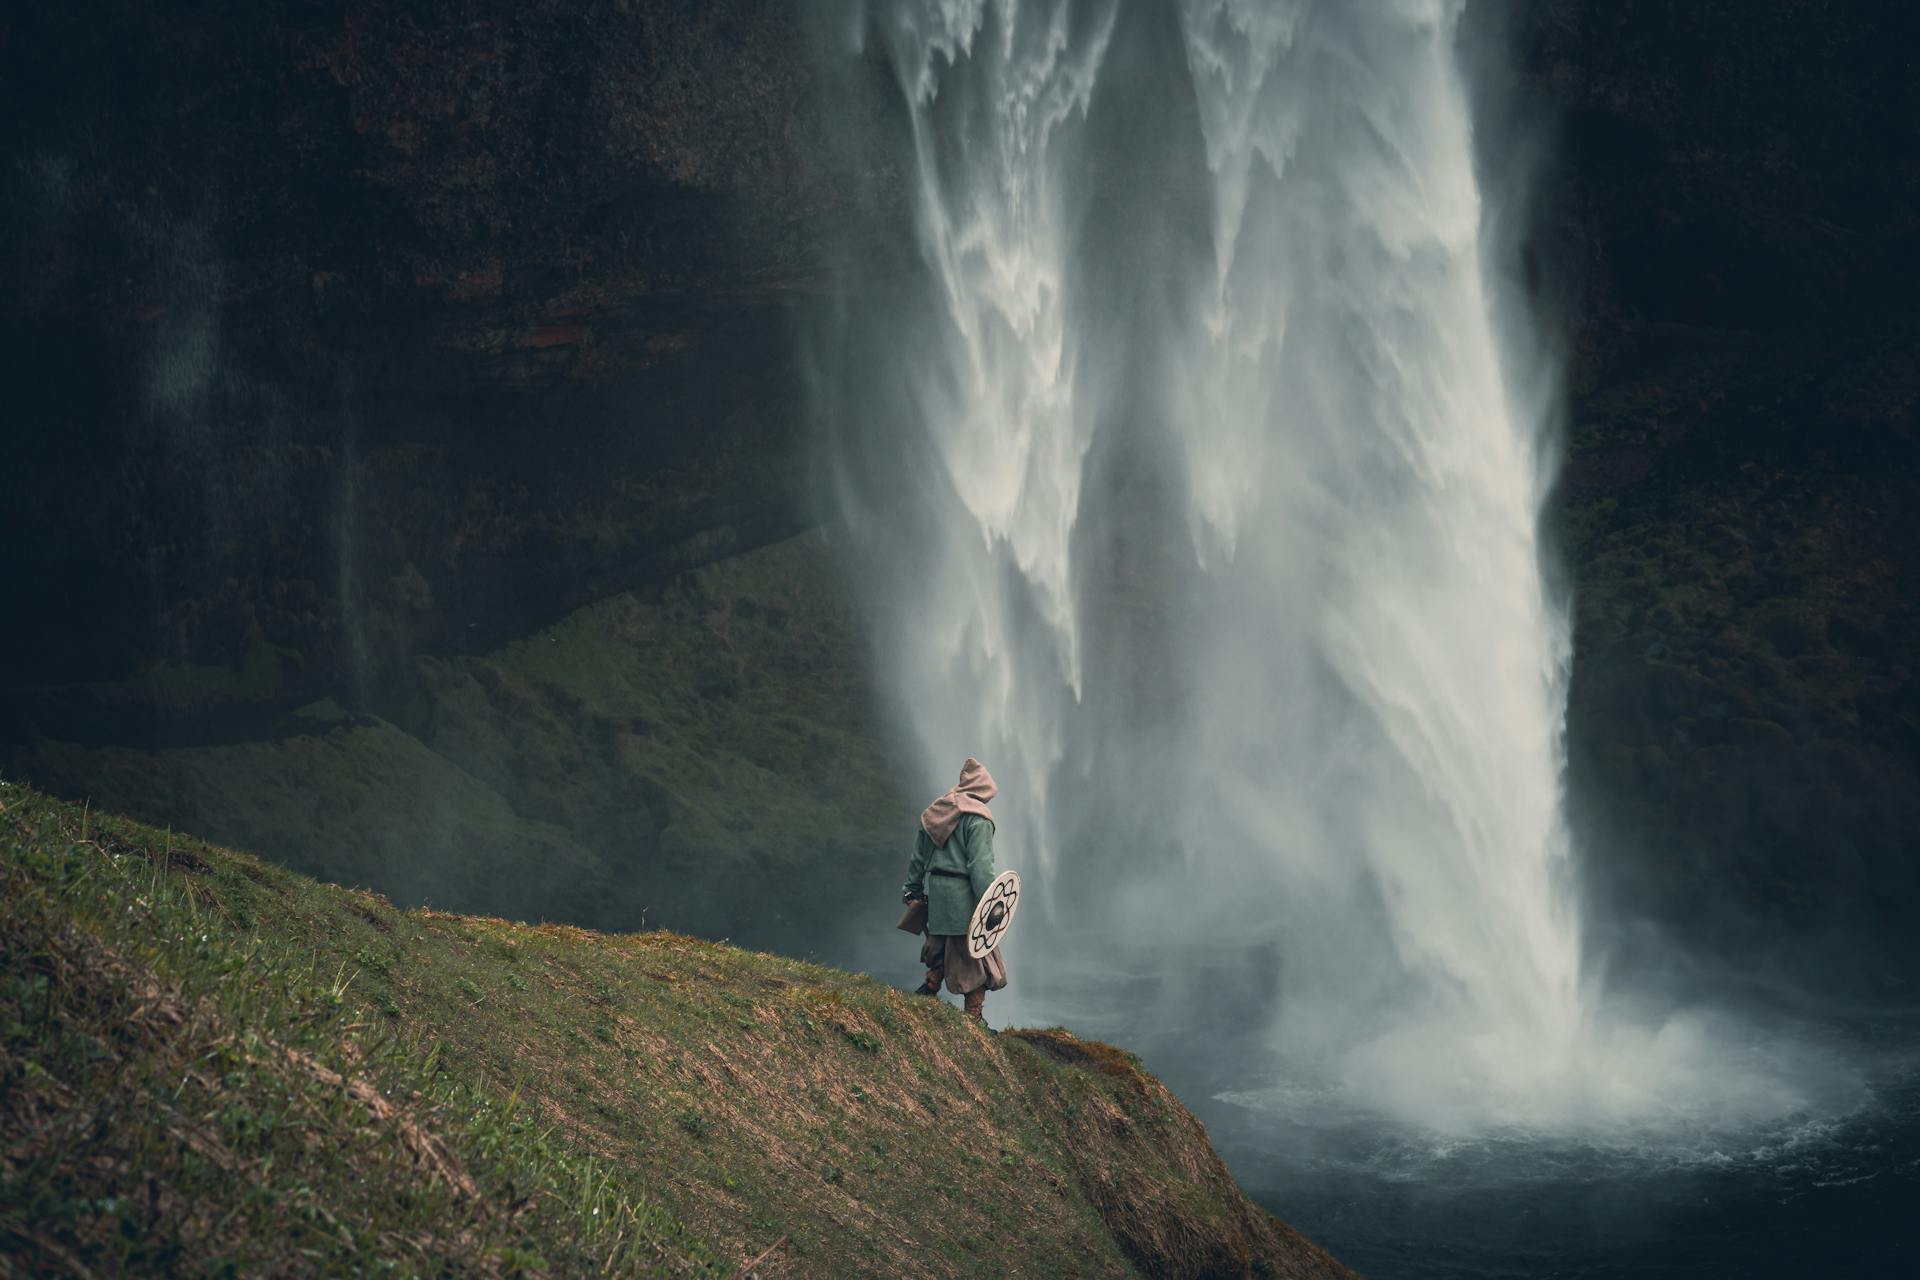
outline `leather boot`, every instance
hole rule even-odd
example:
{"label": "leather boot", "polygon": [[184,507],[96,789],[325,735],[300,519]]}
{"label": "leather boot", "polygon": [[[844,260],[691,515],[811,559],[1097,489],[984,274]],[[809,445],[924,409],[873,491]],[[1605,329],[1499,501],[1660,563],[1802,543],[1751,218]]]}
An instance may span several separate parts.
{"label": "leather boot", "polygon": [[984,1003],[987,993],[987,987],[983,986],[965,994],[964,999],[964,1011],[967,1015],[984,1021]]}
{"label": "leather boot", "polygon": [[915,990],[914,994],[926,996],[938,996],[944,976],[944,971],[939,969],[929,969],[926,974],[925,980],[921,986]]}

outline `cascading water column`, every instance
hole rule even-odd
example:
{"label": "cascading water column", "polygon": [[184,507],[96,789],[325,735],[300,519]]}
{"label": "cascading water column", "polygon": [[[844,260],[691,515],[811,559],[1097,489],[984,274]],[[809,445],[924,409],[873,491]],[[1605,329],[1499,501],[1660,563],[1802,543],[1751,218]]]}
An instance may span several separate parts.
{"label": "cascading water column", "polygon": [[1091,93],[1114,17],[1114,5],[963,0],[894,4],[873,17],[907,111],[912,146],[906,178],[927,294],[925,328],[899,327],[880,356],[895,368],[909,422],[897,424],[915,440],[906,493],[848,492],[844,505],[850,520],[884,542],[877,571],[890,579],[876,605],[897,692],[923,753],[922,776],[946,786],[966,755],[980,755],[1000,775],[1018,780],[1018,797],[1001,821],[1003,843],[1020,849],[1023,869],[1043,874],[1048,860],[1047,786],[1063,750],[1063,726],[1081,690],[1070,539],[1080,509],[1082,464],[1095,427],[1090,398],[1079,385],[1068,276],[1077,193],[1058,178]]}
{"label": "cascading water column", "polygon": [[[1136,273],[1171,273],[1170,303],[1116,326],[1094,314],[1075,271],[1133,254],[1115,243],[1080,246],[1085,122],[1118,14],[1109,3],[901,0],[859,16],[854,30],[881,41],[905,112],[904,182],[923,277],[910,315],[867,335],[861,355],[898,379],[908,482],[904,494],[843,487],[843,507],[879,568],[876,632],[930,782],[977,753],[1009,784],[1002,837],[1029,872],[1069,867],[1082,885],[1138,885],[1154,908],[1124,927],[1145,946],[1182,944],[1193,920],[1168,918],[1174,895],[1225,940],[1280,940],[1297,1033],[1306,1010],[1311,1039],[1374,1046],[1416,1006],[1454,1043],[1485,1038],[1491,1062],[1539,1061],[1541,1046],[1564,1045],[1578,1020],[1578,935],[1562,893],[1557,752],[1566,625],[1545,600],[1534,534],[1542,485],[1537,433],[1507,403],[1483,278],[1469,118],[1452,51],[1458,4],[1328,5],[1192,0],[1178,14],[1186,45],[1126,92],[1159,95],[1169,119],[1189,94],[1210,187],[1210,252],[1128,264]],[[1196,563],[1166,590],[1165,651],[1183,691],[1163,723],[1121,718],[1121,698],[1089,696],[1083,639],[1128,625],[1080,576],[1075,535],[1090,514],[1111,530],[1143,518],[1082,481],[1093,434],[1119,416],[1140,447],[1181,474]],[[1153,776],[1179,818],[1183,882],[1167,886],[1168,857],[1127,776]],[[1082,780],[1071,848],[1052,852],[1064,824],[1051,792],[1064,766],[1097,758],[1126,764]],[[1176,175],[1133,171],[1150,156],[1124,140],[1108,193],[1136,201]],[[1159,411],[1117,405],[1128,366],[1164,368]],[[1109,665],[1094,680],[1138,678]]]}
{"label": "cascading water column", "polygon": [[[1183,26],[1213,187],[1212,270],[1196,283],[1196,325],[1169,338],[1183,352],[1168,411],[1189,479],[1195,551],[1215,612],[1234,624],[1211,629],[1190,736],[1197,764],[1189,830],[1282,869],[1296,958],[1327,973],[1382,972],[1353,947],[1391,948],[1400,972],[1383,979],[1393,1013],[1367,1012],[1381,1027],[1344,1027],[1364,1046],[1341,1069],[1373,1093],[1429,1093],[1449,1069],[1465,1091],[1526,1089],[1529,1076],[1563,1071],[1583,1019],[1577,920],[1568,893],[1560,778],[1568,624],[1545,592],[1536,532],[1546,479],[1544,429],[1517,412],[1495,341],[1467,100],[1454,53],[1458,2],[1358,5],[1187,0]],[[1349,976],[1321,993],[1351,1007],[1357,993]]]}

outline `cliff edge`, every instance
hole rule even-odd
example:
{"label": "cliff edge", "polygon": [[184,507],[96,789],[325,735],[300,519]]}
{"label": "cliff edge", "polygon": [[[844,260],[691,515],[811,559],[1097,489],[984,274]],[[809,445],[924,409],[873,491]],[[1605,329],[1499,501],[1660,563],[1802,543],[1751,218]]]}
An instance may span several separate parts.
{"label": "cliff edge", "polygon": [[621,935],[393,907],[378,896],[319,883],[257,859],[0,784],[0,1273],[381,1274],[775,1276],[1105,1275],[1345,1277],[1353,1273],[1243,1196],[1192,1115],[1127,1053],[1056,1029],[991,1034],[950,1006],[908,996],[870,978],[664,932]]}

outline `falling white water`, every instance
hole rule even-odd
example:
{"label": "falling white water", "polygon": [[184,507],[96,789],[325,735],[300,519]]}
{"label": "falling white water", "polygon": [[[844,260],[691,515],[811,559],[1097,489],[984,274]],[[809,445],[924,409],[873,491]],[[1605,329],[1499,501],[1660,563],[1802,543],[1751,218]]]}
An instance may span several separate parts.
{"label": "falling white water", "polygon": [[[1460,0],[1184,0],[1173,14],[1096,0],[891,0],[857,16],[855,44],[886,61],[904,120],[897,169],[912,218],[915,270],[847,264],[848,318],[821,358],[847,383],[825,414],[843,509],[872,588],[876,645],[932,794],[974,753],[997,775],[1001,856],[1037,883],[1014,955],[1032,1007],[1063,1014],[1062,974],[1078,970],[1160,993],[1147,1016],[1213,1034],[1194,1011],[1278,983],[1277,999],[1252,1003],[1273,1052],[1339,1081],[1344,1098],[1437,1126],[1553,1125],[1575,1114],[1661,1111],[1660,1079],[1707,1090],[1716,1055],[1692,1030],[1599,1026],[1571,894],[1561,789],[1568,618],[1545,584],[1537,531],[1553,446],[1532,357],[1508,342],[1475,162],[1473,122],[1456,50]],[[1227,976],[1161,981],[1204,949],[1253,959]],[[1757,1077],[1736,1094],[1764,1113],[1800,1098]],[[861,460],[891,450],[900,465],[876,471]]]}
{"label": "falling white water", "polygon": [[911,535],[891,544],[910,595],[887,624],[901,667],[902,692],[929,758],[929,784],[972,753],[991,761],[995,774],[1018,779],[1022,799],[999,825],[1044,863],[1047,789],[1063,748],[1062,726],[1081,687],[1069,541],[1081,501],[1081,467],[1094,427],[1093,401],[1076,388],[1077,356],[1065,293],[1073,196],[1056,178],[1074,121],[1084,116],[1116,10],[1113,3],[946,1],[895,5],[879,17],[913,137],[907,184],[926,268],[933,338],[877,354],[910,369],[910,408],[935,477]]}
{"label": "falling white water", "polygon": [[1496,347],[1467,99],[1453,50],[1458,3],[1410,3],[1322,8],[1260,0],[1187,0],[1186,47],[1214,187],[1213,272],[1197,283],[1199,324],[1181,336],[1170,419],[1185,456],[1197,553],[1238,623],[1211,645],[1194,728],[1221,792],[1193,797],[1202,806],[1223,799],[1246,815],[1240,838],[1315,869],[1321,892],[1377,895],[1390,943],[1452,1039],[1484,1048],[1478,1072],[1520,1073],[1563,1066],[1582,1023],[1579,931],[1568,895],[1560,784],[1568,623],[1545,593],[1536,536],[1544,481],[1541,428],[1516,408]]}

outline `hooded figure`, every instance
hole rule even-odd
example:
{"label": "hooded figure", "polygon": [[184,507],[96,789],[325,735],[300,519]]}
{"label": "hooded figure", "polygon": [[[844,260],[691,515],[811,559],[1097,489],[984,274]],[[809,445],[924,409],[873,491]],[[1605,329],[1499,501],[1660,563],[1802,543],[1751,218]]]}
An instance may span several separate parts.
{"label": "hooded figure", "polygon": [[928,972],[919,993],[935,997],[944,981],[949,990],[964,997],[966,1013],[981,1018],[987,990],[998,990],[1007,984],[1006,970],[997,948],[982,960],[969,955],[965,935],[974,909],[996,874],[993,846],[994,823],[988,804],[998,790],[984,766],[971,756],[964,762],[957,785],[931,803],[923,812],[903,891],[903,902],[925,897],[929,911],[921,959]]}

